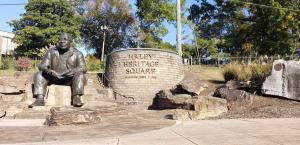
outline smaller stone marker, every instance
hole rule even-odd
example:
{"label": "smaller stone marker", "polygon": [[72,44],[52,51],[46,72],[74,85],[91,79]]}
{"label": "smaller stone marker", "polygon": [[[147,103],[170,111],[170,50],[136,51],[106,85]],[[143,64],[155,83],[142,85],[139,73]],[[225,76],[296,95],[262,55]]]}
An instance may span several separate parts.
{"label": "smaller stone marker", "polygon": [[101,120],[101,118],[99,112],[96,111],[98,110],[91,110],[82,108],[66,107],[54,107],[50,109],[50,114],[46,119],[45,125],[52,126],[72,125],[76,125],[91,124],[99,123]]}
{"label": "smaller stone marker", "polygon": [[262,93],[268,95],[273,95],[280,96],[286,98],[300,101],[300,79],[299,81],[300,75],[300,62],[291,60],[292,61],[279,60],[275,60],[273,63],[271,74],[267,77],[262,86]]}

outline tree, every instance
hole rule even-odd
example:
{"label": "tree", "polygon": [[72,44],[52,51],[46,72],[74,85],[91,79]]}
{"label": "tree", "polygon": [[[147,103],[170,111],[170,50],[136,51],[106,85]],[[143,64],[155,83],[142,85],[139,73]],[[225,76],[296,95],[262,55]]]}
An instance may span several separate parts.
{"label": "tree", "polygon": [[[193,21],[198,27],[197,31],[202,32],[199,37],[212,39],[213,38],[226,41],[222,45],[218,45],[218,47],[236,55],[248,55],[255,52],[262,55],[265,54],[290,54],[294,51],[296,42],[299,41],[299,13],[300,5],[299,0],[252,0],[251,2],[240,0],[239,1],[235,0],[216,0],[212,1],[202,0],[197,0],[198,4],[195,4],[190,7],[191,11],[189,19]],[[250,47],[244,47],[246,46],[252,46]]]}
{"label": "tree", "polygon": [[[253,5],[249,5],[249,10],[252,15],[252,21],[255,21],[252,25],[253,43],[257,50],[259,54],[279,54],[283,55],[288,54],[292,54],[294,51],[297,43],[293,40],[299,40],[300,36],[295,34],[298,33],[299,35],[300,27],[300,22],[299,24],[300,16],[300,4],[299,0],[292,0],[278,1],[270,0],[262,1],[254,0],[253,2],[262,4],[263,5],[272,6],[272,8],[260,7]],[[297,10],[299,11],[292,11]]]}
{"label": "tree", "polygon": [[172,0],[137,0],[136,2],[137,10],[136,14],[138,18],[139,22],[140,32],[142,36],[140,36],[140,38],[142,42],[142,47],[151,47],[162,48],[159,46],[163,44],[162,39],[162,37],[166,35],[168,31],[164,25],[163,22],[168,22],[170,23],[175,21],[176,17],[176,7],[174,3],[172,3]]}
{"label": "tree", "polygon": [[[239,20],[233,19],[234,18],[239,14],[242,9],[240,5],[229,5],[227,1],[221,0],[208,1],[206,0],[196,0],[200,3],[198,4],[193,4],[190,8],[190,14],[188,18],[190,20],[198,27],[196,27],[197,35],[197,39],[203,40],[203,42],[208,42],[205,40],[209,40],[213,39],[218,40],[222,40],[226,38],[232,32],[238,27],[240,26]],[[231,44],[227,42],[227,48],[230,48],[230,51],[234,53],[237,52],[241,52],[240,47],[233,44]],[[218,45],[220,49],[226,46]]]}
{"label": "tree", "polygon": [[130,8],[127,0],[96,0],[90,2],[84,3],[84,7],[85,12],[83,14],[84,20],[83,24],[81,28],[81,35],[84,42],[90,49],[96,49],[96,57],[100,56],[103,41],[104,31],[100,28],[107,25],[106,36],[106,41],[105,46],[106,52],[111,51],[116,48],[123,48],[130,47],[135,45],[134,34],[135,36],[134,21],[134,17],[130,12]]}
{"label": "tree", "polygon": [[197,52],[196,53],[196,49],[195,46],[187,43],[185,43],[182,45],[182,49],[183,53],[182,57],[185,58],[195,57]]}
{"label": "tree", "polygon": [[217,54],[218,52],[217,45],[219,44],[218,40],[214,39],[206,39],[198,38],[197,41],[197,46],[185,43],[183,45],[183,57],[185,58],[194,57],[199,58],[205,54],[211,55],[213,56]]}
{"label": "tree", "polygon": [[61,32],[70,33],[75,39],[79,34],[79,30],[81,19],[77,14],[72,4],[67,0],[29,0],[27,5],[25,7],[25,13],[21,15],[21,19],[11,21],[10,24],[13,28],[13,32],[16,34],[14,40],[18,45],[16,51],[19,55],[36,56],[41,56],[39,55],[43,50],[42,48],[48,47],[56,43]]}
{"label": "tree", "polygon": [[206,53],[211,54],[209,55],[214,55],[218,53],[217,44],[218,44],[218,40],[214,39],[206,39],[198,38],[197,41],[198,46],[199,50],[198,50],[201,54]]}

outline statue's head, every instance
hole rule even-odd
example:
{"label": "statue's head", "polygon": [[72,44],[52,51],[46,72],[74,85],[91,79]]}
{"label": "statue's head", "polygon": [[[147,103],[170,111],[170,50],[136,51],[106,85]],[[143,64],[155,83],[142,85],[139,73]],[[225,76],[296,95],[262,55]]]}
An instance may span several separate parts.
{"label": "statue's head", "polygon": [[62,33],[59,38],[58,46],[61,50],[65,50],[66,51],[70,49],[72,40],[71,36],[67,33]]}

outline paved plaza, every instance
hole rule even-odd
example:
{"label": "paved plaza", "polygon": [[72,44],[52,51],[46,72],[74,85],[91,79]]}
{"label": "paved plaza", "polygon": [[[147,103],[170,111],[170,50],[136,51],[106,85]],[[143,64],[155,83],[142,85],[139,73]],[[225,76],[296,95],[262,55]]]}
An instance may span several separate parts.
{"label": "paved plaza", "polygon": [[[63,140],[55,140],[47,141],[47,140],[36,142],[35,141],[31,142],[24,139],[24,143],[17,143],[24,145],[36,145],[40,144],[45,145],[111,145],[300,145],[300,118],[280,118],[278,119],[240,119],[218,120],[179,121],[172,125],[158,129],[151,128],[155,123],[144,124],[140,122],[135,122],[141,126],[149,129],[139,133],[129,132],[122,135],[117,135],[116,130],[113,126],[107,126],[101,130],[97,130],[90,128],[91,132],[82,131],[83,136],[75,136],[79,134],[78,130],[71,129],[65,134],[61,132],[55,135],[60,137],[69,136]],[[42,127],[43,120],[24,120],[18,123],[15,119],[13,126],[10,120],[1,120],[0,124],[2,132],[0,138],[5,145],[10,143],[9,139],[13,134],[7,134],[5,130],[13,127],[15,131],[15,135],[19,136],[19,139],[27,135],[20,135],[19,131],[28,129],[27,137],[37,138],[46,134],[40,133],[38,128]],[[129,127],[138,127],[139,125],[133,126],[128,125],[129,128],[118,128],[119,131],[133,130]],[[107,134],[110,136],[94,136],[97,132],[100,134]],[[47,132],[50,137],[52,132]],[[74,138],[69,135],[73,133]],[[160,124],[158,120],[155,124]],[[55,130],[63,130],[58,128]],[[131,124],[125,121],[124,123]]]}

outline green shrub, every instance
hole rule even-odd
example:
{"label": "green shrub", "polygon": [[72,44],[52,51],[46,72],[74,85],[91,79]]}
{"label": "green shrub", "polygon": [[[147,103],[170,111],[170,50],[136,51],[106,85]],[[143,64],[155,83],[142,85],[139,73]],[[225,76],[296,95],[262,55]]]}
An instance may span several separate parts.
{"label": "green shrub", "polygon": [[262,65],[258,63],[250,65],[243,64],[239,64],[235,62],[234,62],[225,66],[223,73],[223,74],[225,81],[234,80],[241,81],[245,82],[250,81],[255,84],[260,86],[264,81],[266,77],[269,73],[271,71],[272,65],[273,64]]}
{"label": "green shrub", "polygon": [[266,64],[268,65],[255,64],[250,66],[251,68],[251,75],[252,73],[250,80],[250,81],[259,86],[263,85],[262,84],[265,80],[265,79],[270,72],[272,68],[272,64],[270,63]]}
{"label": "green shrub", "polygon": [[93,56],[87,56],[86,59],[86,63],[88,71],[100,71],[104,70],[104,63],[100,61],[100,60]]}
{"label": "green shrub", "polygon": [[251,67],[248,66],[250,65],[242,64],[244,65],[240,65],[240,69],[241,68],[238,74],[238,76],[237,80],[240,81],[246,82],[250,80],[252,75]]}
{"label": "green shrub", "polygon": [[32,63],[30,65],[32,70],[37,71],[38,69],[38,67],[41,62],[41,60],[37,59],[32,59],[30,62]]}
{"label": "green shrub", "polygon": [[13,70],[17,68],[15,61],[13,57],[3,57],[1,61],[1,65],[0,68],[3,70],[10,69],[8,70]]}
{"label": "green shrub", "polygon": [[223,73],[224,79],[226,81],[234,80],[238,80],[238,75],[240,72],[240,67],[236,62],[232,62],[234,63],[231,63],[225,66],[225,67],[222,73]]}

